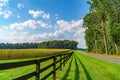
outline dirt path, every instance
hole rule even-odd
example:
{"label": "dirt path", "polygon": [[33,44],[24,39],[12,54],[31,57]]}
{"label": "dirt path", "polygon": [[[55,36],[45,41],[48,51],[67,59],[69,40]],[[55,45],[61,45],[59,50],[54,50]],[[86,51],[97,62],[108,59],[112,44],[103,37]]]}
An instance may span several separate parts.
{"label": "dirt path", "polygon": [[108,61],[115,63],[120,64],[120,58],[115,58],[110,56],[106,56],[94,54],[88,54],[85,52],[78,51],[79,53],[89,56],[96,58],[97,58]]}

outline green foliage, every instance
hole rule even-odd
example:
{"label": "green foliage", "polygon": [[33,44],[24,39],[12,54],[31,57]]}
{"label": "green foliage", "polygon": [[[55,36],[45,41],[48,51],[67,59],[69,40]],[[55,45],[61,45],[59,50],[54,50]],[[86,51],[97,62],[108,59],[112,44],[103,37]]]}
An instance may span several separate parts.
{"label": "green foliage", "polygon": [[10,43],[0,43],[0,49],[22,49],[33,48],[37,48],[38,47],[38,43],[18,43],[14,44]]}
{"label": "green foliage", "polygon": [[120,52],[120,8],[119,10],[120,6],[120,0],[91,0],[87,2],[90,6],[90,11],[84,18],[84,26],[87,28],[85,34],[86,43],[88,48],[88,51],[92,51],[97,53],[98,52],[102,53],[106,53],[108,48],[108,53],[111,54],[116,54],[114,53],[119,54]]}
{"label": "green foliage", "polygon": [[77,44],[79,43],[75,41],[65,40],[61,41],[63,40],[53,40],[55,41],[50,41],[39,43],[38,48],[59,48],[72,49],[77,49]]}

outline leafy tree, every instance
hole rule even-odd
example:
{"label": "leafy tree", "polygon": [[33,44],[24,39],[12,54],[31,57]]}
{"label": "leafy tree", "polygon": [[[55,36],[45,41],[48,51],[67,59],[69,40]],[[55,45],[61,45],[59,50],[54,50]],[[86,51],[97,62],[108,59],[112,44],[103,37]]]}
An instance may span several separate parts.
{"label": "leafy tree", "polygon": [[111,53],[115,53],[115,51],[117,55],[120,51],[120,0],[89,0],[88,3],[89,5],[90,3],[90,11],[84,18],[84,26],[87,28],[85,33],[86,43],[88,47],[88,51],[100,52],[104,53],[105,52],[107,54]]}

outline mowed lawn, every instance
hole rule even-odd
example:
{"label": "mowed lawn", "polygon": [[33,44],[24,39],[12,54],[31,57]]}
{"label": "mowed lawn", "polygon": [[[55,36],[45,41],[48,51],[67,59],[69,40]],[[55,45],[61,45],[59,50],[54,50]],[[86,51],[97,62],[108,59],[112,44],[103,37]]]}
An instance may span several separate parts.
{"label": "mowed lawn", "polygon": [[118,64],[113,63],[106,61],[94,58],[89,57],[84,55],[77,52],[75,52],[71,58],[68,63],[63,69],[62,71],[58,71],[57,76],[60,80],[120,80],[120,65]]}
{"label": "mowed lawn", "polygon": [[[58,70],[56,76],[57,74],[57,80],[120,80],[120,65],[118,64],[113,63],[106,61],[94,58],[89,57],[79,53],[75,51],[71,58],[69,60],[60,72],[60,70]],[[35,65],[30,65],[32,66],[27,66],[25,67],[12,69],[0,71],[0,80],[11,80],[12,78],[19,77],[21,75],[23,75],[27,73],[31,72],[35,70]],[[50,60],[46,62],[41,64],[42,68],[43,67],[51,63],[52,61]],[[52,70],[52,68],[51,68],[45,72],[41,74],[41,78],[42,77]],[[52,76],[51,76],[46,80],[52,80]],[[34,77],[29,80],[33,80],[35,79]]]}

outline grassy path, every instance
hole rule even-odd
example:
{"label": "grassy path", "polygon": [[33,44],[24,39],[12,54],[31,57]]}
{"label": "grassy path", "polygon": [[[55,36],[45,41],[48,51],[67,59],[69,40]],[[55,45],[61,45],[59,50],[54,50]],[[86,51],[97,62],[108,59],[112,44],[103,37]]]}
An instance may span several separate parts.
{"label": "grassy path", "polygon": [[58,71],[57,73],[57,77],[61,80],[120,80],[120,65],[118,64],[113,63],[102,60],[95,58],[90,57],[82,54],[80,54],[77,52],[76,51],[74,55],[73,53],[73,55],[66,66],[64,67],[62,71]]}

